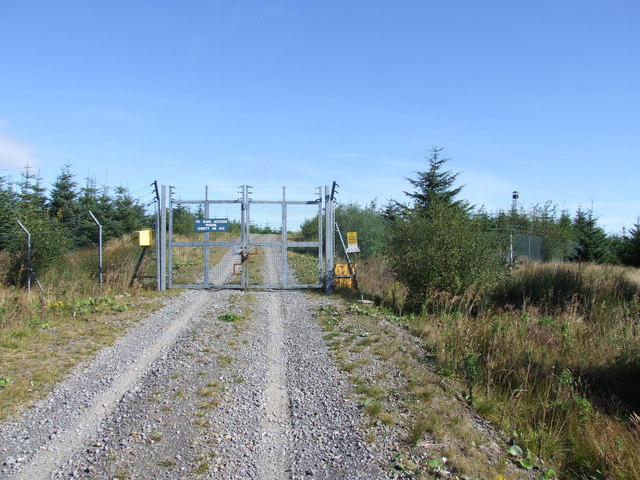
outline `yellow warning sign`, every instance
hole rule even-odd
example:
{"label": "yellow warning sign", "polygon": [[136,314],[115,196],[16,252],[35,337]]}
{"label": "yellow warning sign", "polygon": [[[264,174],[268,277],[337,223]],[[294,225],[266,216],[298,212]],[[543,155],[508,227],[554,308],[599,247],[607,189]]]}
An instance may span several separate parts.
{"label": "yellow warning sign", "polygon": [[347,253],[356,253],[360,252],[360,250],[357,243],[357,233],[355,232],[347,232]]}

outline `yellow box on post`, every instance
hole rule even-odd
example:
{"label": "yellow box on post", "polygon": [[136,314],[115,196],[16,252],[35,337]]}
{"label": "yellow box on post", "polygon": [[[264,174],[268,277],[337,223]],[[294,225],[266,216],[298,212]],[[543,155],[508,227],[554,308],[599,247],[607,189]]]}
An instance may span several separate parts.
{"label": "yellow box on post", "polygon": [[[355,288],[354,279],[350,276],[351,274],[348,264],[337,263],[334,268],[334,275],[341,278],[334,278],[335,288],[346,288],[353,289]],[[353,270],[355,274],[355,265],[353,265]],[[344,277],[349,276],[349,279]]]}
{"label": "yellow box on post", "polygon": [[152,247],[152,228],[147,228],[136,232],[132,236],[132,240],[140,246],[143,247]]}

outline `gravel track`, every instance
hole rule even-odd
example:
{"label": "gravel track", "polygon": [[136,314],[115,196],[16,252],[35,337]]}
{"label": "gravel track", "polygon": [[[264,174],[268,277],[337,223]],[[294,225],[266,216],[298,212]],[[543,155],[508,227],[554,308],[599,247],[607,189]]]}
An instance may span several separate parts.
{"label": "gravel track", "polygon": [[[307,294],[295,291],[242,293],[227,291],[187,291],[141,323],[111,347],[105,348],[92,363],[82,366],[45,399],[16,422],[0,426],[1,477],[21,479],[72,478],[216,478],[229,479],[252,478],[274,479],[319,478],[387,478],[378,465],[385,462],[386,453],[374,451],[360,439],[356,428],[362,421],[357,405],[345,395],[347,387],[330,358],[322,338],[322,331],[311,315]],[[234,313],[241,316],[248,303],[252,313],[239,322],[220,322],[221,314]]]}

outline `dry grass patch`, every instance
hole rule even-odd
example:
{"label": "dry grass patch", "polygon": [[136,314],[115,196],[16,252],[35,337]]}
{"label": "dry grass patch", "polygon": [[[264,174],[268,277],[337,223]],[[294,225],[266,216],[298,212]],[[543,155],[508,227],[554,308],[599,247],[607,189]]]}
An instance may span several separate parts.
{"label": "dry grass patch", "polygon": [[[430,478],[434,475],[468,475],[472,478],[495,478],[506,470],[511,479],[526,478],[527,474],[512,467],[507,456],[507,443],[479,431],[473,419],[474,413],[459,399],[464,389],[452,381],[443,382],[441,377],[434,372],[425,350],[398,324],[399,318],[378,309],[352,305],[340,310],[327,306],[316,312],[321,324],[342,337],[331,335],[330,348],[338,366],[349,373],[353,391],[363,410],[363,437],[372,443],[392,435],[403,448],[389,467],[411,478]],[[339,339],[352,339],[351,343]],[[442,457],[450,458],[442,463]]]}
{"label": "dry grass patch", "polygon": [[48,393],[55,384],[63,379],[74,366],[90,357],[105,346],[111,345],[125,331],[140,319],[161,306],[159,295],[139,296],[97,297],[67,302],[50,300],[48,296],[33,292],[29,295],[9,289],[1,288],[2,300],[9,298],[17,299],[22,320],[14,319],[0,328],[0,379],[10,379],[0,389],[0,418],[5,419],[11,417]]}

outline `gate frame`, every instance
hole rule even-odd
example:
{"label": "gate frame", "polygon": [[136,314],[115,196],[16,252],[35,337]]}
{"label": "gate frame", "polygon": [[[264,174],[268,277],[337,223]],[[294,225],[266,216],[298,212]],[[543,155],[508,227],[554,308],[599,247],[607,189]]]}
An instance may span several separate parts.
{"label": "gate frame", "polygon": [[[325,186],[323,199],[322,187],[317,187],[318,197],[312,201],[294,201],[286,200],[286,190],[284,186],[282,200],[251,200],[250,195],[250,186],[246,185],[241,186],[242,199],[230,200],[209,200],[208,186],[205,186],[205,200],[173,200],[174,187],[169,185],[168,210],[166,206],[167,200],[166,192],[167,186],[163,185],[161,198],[160,219],[162,235],[158,235],[161,278],[158,289],[175,288],[252,289],[287,289],[324,288],[326,293],[331,293],[333,286],[333,272],[335,241],[333,232],[334,220],[334,188]],[[209,250],[211,246],[227,247],[231,248],[239,247],[243,258],[246,258],[252,247],[281,247],[281,283],[277,285],[266,284],[256,285],[249,282],[249,269],[243,268],[240,284],[209,284]],[[174,205],[203,205],[203,215],[209,219],[209,206],[217,204],[241,204],[240,224],[240,241],[210,241],[208,233],[204,232],[204,240],[199,242],[173,242],[173,209]],[[267,242],[251,241],[251,229],[250,216],[251,204],[262,204],[281,205],[281,240],[276,242]],[[193,284],[173,284],[173,251],[174,247],[203,247],[204,272],[203,283]],[[318,241],[288,241],[287,236],[287,205],[313,205],[318,204]],[[317,284],[288,283],[288,262],[287,249],[297,247],[318,248],[318,280]]]}

